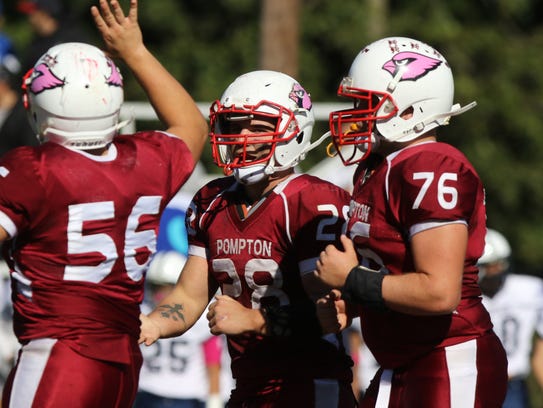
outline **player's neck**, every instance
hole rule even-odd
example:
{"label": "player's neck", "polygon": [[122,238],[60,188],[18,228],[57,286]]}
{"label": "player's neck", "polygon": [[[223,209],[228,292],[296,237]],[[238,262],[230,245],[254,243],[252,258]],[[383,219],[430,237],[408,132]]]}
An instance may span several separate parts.
{"label": "player's neck", "polygon": [[265,179],[257,183],[249,185],[244,186],[247,197],[252,203],[259,201],[262,197],[271,191],[276,186],[281,182],[287,178],[294,172],[292,168],[284,171],[275,173],[269,176]]}

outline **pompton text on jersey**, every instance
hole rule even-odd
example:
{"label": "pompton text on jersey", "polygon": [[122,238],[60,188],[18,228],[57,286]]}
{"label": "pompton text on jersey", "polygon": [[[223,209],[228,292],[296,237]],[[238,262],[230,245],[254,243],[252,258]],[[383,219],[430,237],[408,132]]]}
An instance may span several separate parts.
{"label": "pompton text on jersey", "polygon": [[271,257],[272,242],[263,240],[255,239],[234,238],[232,239],[220,239],[216,241],[217,255],[223,255],[240,254],[246,251],[249,255]]}

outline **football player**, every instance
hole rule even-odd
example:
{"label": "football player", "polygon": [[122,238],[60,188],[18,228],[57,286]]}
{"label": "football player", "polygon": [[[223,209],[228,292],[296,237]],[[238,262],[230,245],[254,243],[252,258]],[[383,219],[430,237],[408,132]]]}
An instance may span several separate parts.
{"label": "football player", "polygon": [[360,405],[364,407],[499,407],[504,400],[507,377],[507,359],[500,341],[493,331],[489,315],[482,303],[478,280],[477,261],[483,252],[486,221],[483,186],[474,168],[460,151],[436,140],[436,129],[448,123],[451,116],[463,113],[474,105],[453,105],[454,83],[450,65],[437,50],[415,39],[392,37],[379,40],[363,48],[352,63],[349,74],[339,85],[338,95],[351,99],[354,108],[331,113],[330,121],[333,145],[345,164],[358,163],[350,209],[347,235],[342,236],[340,247],[329,246],[319,257],[317,274],[324,282],[338,289],[319,302],[319,308],[335,307],[342,317],[353,312],[360,316],[363,338],[380,366]]}
{"label": "football player", "polygon": [[530,407],[530,398],[527,379],[533,369],[539,388],[543,391],[543,379],[541,375],[543,368],[543,281],[540,277],[517,273],[512,273],[512,268],[510,262],[511,248],[505,236],[496,230],[487,228],[484,253],[479,260],[479,282],[483,295],[483,303],[489,311],[496,333],[500,338],[506,351],[508,359],[508,374],[509,378],[506,398],[502,408]]}
{"label": "football player", "polygon": [[190,96],[145,47],[137,19],[137,1],[131,0],[127,17],[116,0],[100,0],[100,6],[90,10],[111,54],[122,58],[139,81],[167,128],[167,132],[147,131],[129,135],[116,135],[120,127],[119,113],[123,99],[123,85],[121,75],[112,60],[96,47],[81,43],[65,43],[52,47],[37,62],[24,81],[27,110],[42,144],[36,147],[21,147],[7,153],[0,162],[0,241],[5,241],[12,282],[15,332],[22,346],[17,362],[5,385],[2,402],[5,407],[130,407],[135,397],[142,358],[138,343],[140,303],[143,297],[144,276],[150,256],[155,251],[157,231],[162,210],[190,175],[206,141],[208,130],[205,119]]}
{"label": "football player", "polygon": [[[340,335],[329,335],[323,338],[313,302],[328,290],[313,274],[317,257],[327,244],[336,243],[344,225],[349,195],[341,188],[312,176],[295,173],[294,168],[323,138],[313,142],[311,138],[314,119],[310,96],[297,81],[285,74],[273,71],[253,71],[238,77],[212,106],[210,115],[211,141],[214,160],[227,176],[210,182],[195,195],[186,218],[189,237],[189,258],[174,291],[148,317],[142,316],[142,341],[149,345],[159,338],[180,335],[190,328],[212,300],[207,316],[212,334],[227,334],[233,376],[237,383],[228,403],[228,407],[353,407],[357,403],[351,388],[351,360],[345,352]],[[223,293],[212,298],[219,286]]]}

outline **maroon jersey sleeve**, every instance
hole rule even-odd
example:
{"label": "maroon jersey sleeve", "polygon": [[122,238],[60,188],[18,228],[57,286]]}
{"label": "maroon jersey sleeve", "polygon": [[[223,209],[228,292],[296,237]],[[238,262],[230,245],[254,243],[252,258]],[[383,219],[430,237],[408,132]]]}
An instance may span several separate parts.
{"label": "maroon jersey sleeve", "polygon": [[234,177],[228,177],[226,178],[220,178],[213,180],[199,190],[193,198],[186,213],[185,223],[188,236],[189,247],[189,254],[208,258],[206,250],[209,244],[208,242],[207,229],[216,217],[217,212],[224,210],[228,202],[221,200],[222,195],[227,191],[234,187]]}
{"label": "maroon jersey sleeve", "polygon": [[29,225],[28,215],[34,213],[39,205],[44,205],[42,199],[45,195],[45,191],[41,183],[41,177],[38,173],[35,150],[28,147],[22,147],[11,151],[4,155],[0,163],[0,224],[11,237],[15,236],[20,229],[26,229]]}
{"label": "maroon jersey sleeve", "polygon": [[332,184],[315,177],[307,175],[298,177],[286,186],[285,190],[279,193],[284,196],[288,215],[286,228],[288,228],[296,252],[300,273],[304,274],[312,272],[316,266],[316,261],[321,251],[329,244],[340,246],[339,239],[341,233],[345,232],[349,201],[349,194],[344,190]]}
{"label": "maroon jersey sleeve", "polygon": [[409,151],[409,149],[396,160],[392,159],[393,165],[390,171],[388,190],[389,202],[393,212],[397,214],[399,223],[404,227],[410,228],[419,223],[434,222],[462,221],[467,223],[472,216],[478,195],[482,187],[478,177],[472,167],[458,151],[446,148],[447,145],[435,144],[441,148],[432,150]]}

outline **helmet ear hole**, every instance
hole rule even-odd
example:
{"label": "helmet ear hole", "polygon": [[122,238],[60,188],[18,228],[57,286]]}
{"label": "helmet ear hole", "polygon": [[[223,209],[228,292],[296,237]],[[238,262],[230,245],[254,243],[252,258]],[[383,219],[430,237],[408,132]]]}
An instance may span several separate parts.
{"label": "helmet ear hole", "polygon": [[401,112],[400,117],[405,120],[407,120],[413,117],[414,111],[414,109],[412,105]]}
{"label": "helmet ear hole", "polygon": [[296,138],[296,142],[299,144],[301,144],[304,138],[304,131],[303,131],[299,132],[299,133]]}

